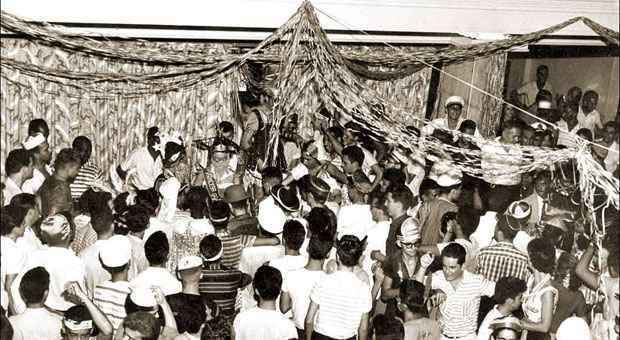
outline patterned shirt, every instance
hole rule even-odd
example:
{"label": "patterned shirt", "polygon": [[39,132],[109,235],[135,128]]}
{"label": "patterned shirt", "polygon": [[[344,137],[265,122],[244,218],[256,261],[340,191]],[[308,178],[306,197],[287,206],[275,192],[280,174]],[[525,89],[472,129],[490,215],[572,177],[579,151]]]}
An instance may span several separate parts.
{"label": "patterned shirt", "polygon": [[234,313],[235,309],[235,305],[238,289],[245,287],[252,280],[250,276],[236,269],[229,269],[219,263],[206,264],[202,271],[201,278],[199,282],[199,292],[203,297],[216,303],[223,313],[229,315]]}
{"label": "patterned shirt", "polygon": [[243,251],[243,248],[252,246],[256,237],[252,235],[243,235],[231,236],[227,230],[223,232],[216,232],[216,236],[221,239],[223,250],[222,261],[222,265],[227,268],[238,269],[242,251]]}
{"label": "patterned shirt", "polygon": [[75,200],[81,197],[82,194],[89,189],[94,182],[102,176],[102,173],[98,167],[94,164],[90,162],[88,162],[82,166],[74,180],[70,185],[71,193],[72,198]]}
{"label": "patterned shirt", "polygon": [[477,326],[477,321],[481,295],[493,296],[495,288],[495,283],[485,279],[480,275],[474,274],[467,271],[463,272],[462,280],[456,289],[445,278],[443,270],[435,272],[432,276],[431,288],[443,291],[446,295],[446,300],[440,305],[440,322],[442,333],[448,337],[463,337],[475,334]]}
{"label": "patterned shirt", "polygon": [[529,276],[528,267],[529,260],[527,255],[519,250],[511,242],[501,242],[484,248],[479,252],[477,261],[479,272],[482,275],[488,280],[496,282],[503,277],[512,276],[524,280]]}
{"label": "patterned shirt", "polygon": [[101,311],[108,319],[111,323],[114,329],[116,330],[122,322],[126,316],[125,305],[126,296],[131,293],[129,282],[125,281],[116,282],[106,281],[96,286],[94,290],[94,302]]}

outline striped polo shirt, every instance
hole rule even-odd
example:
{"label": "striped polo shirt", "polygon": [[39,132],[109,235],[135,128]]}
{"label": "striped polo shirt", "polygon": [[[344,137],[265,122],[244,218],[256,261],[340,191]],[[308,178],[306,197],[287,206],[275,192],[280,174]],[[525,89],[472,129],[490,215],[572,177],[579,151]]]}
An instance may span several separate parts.
{"label": "striped polo shirt", "polygon": [[126,316],[125,305],[126,296],[131,293],[129,282],[125,281],[114,282],[110,281],[105,281],[94,288],[94,302],[104,315],[105,314],[115,330],[118,328]]}
{"label": "striped polo shirt", "polygon": [[216,232],[216,236],[221,240],[223,249],[222,260],[222,265],[227,268],[238,269],[240,261],[243,248],[252,246],[256,237],[252,235],[243,235],[231,236],[227,230],[222,232]]}
{"label": "striped polo shirt", "polygon": [[202,271],[199,283],[199,293],[208,300],[215,302],[224,314],[230,315],[235,313],[235,305],[238,289],[245,287],[252,280],[250,276],[236,269],[229,269],[219,263],[206,264]]}
{"label": "striped polo shirt", "polygon": [[94,182],[102,176],[102,174],[98,167],[94,163],[88,162],[82,166],[74,180],[70,185],[72,199],[76,199],[80,198],[82,194],[90,188],[93,182]]}
{"label": "striped polo shirt", "polygon": [[477,264],[479,269],[479,273],[489,280],[496,282],[503,277],[511,276],[521,279],[525,281],[529,275],[528,268],[529,259],[527,255],[519,250],[510,242],[501,242],[484,248],[478,253]]}
{"label": "striped polo shirt", "polygon": [[338,271],[332,274],[324,276],[314,287],[311,292],[310,298],[312,302],[319,305],[318,314],[315,325],[315,331],[323,335],[339,339],[346,339],[356,335],[363,314],[369,312],[372,306],[371,289],[367,284],[363,282],[352,272]]}
{"label": "striped polo shirt", "polygon": [[480,304],[480,298],[482,295],[491,296],[494,294],[495,286],[495,282],[484,279],[483,276],[464,271],[462,280],[456,289],[445,278],[443,271],[441,270],[432,274],[432,279],[431,288],[443,291],[446,295],[446,300],[440,307],[440,322],[442,333],[448,337],[464,337],[476,333],[478,313]]}

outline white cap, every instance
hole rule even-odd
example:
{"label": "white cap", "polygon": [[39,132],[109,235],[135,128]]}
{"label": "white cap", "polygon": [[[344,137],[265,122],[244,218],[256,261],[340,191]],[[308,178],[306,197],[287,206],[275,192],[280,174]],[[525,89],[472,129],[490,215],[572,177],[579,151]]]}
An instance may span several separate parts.
{"label": "white cap", "polygon": [[360,240],[365,237],[367,232],[374,224],[372,218],[372,213],[369,205],[363,205],[357,204],[355,205],[342,206],[338,213],[337,220],[338,238],[346,234],[357,236]]}
{"label": "white cap", "polygon": [[130,294],[130,298],[132,302],[138,306],[148,308],[153,308],[157,306],[157,303],[153,292],[151,288],[147,287],[135,287]]}
{"label": "white cap", "polygon": [[420,232],[419,223],[416,219],[412,217],[408,217],[402,224],[400,229],[401,235],[397,238],[402,242],[410,243],[414,243],[421,238]]}
{"label": "white cap", "polygon": [[530,204],[524,201],[513,201],[509,206],[507,210],[507,214],[510,215],[516,219],[523,219],[528,217],[531,213],[531,209]]}
{"label": "white cap", "polygon": [[581,318],[573,316],[564,320],[560,325],[556,333],[556,339],[559,340],[578,339],[587,340],[591,340],[592,336],[589,328],[586,322]]}
{"label": "white cap", "polygon": [[126,264],[130,261],[131,257],[131,252],[132,248],[129,239],[125,236],[119,235],[115,235],[108,239],[103,242],[99,251],[99,256],[103,264],[108,267],[120,267]]}
{"label": "white cap", "polygon": [[552,103],[550,101],[544,100],[542,100],[538,102],[538,108],[541,109],[551,109],[552,107]]}
{"label": "white cap", "polygon": [[462,172],[449,163],[441,160],[434,163],[431,169],[428,177],[434,180],[439,186],[444,187],[448,187],[457,185],[462,183]]}
{"label": "white cap", "polygon": [[202,266],[202,260],[200,257],[192,255],[193,256],[186,256],[182,258],[179,260],[177,269],[180,271],[200,267]]}
{"label": "white cap", "polygon": [[458,104],[462,107],[463,107],[465,103],[463,98],[459,96],[452,96],[448,98],[445,103],[445,107],[447,107],[450,105],[454,104]]}
{"label": "white cap", "polygon": [[270,196],[263,201],[259,205],[259,209],[257,218],[262,229],[268,232],[273,234],[277,234],[282,233],[284,225],[287,219],[285,214],[280,206],[278,206],[273,197]]}
{"label": "white cap", "polygon": [[541,130],[543,131],[547,130],[547,125],[541,122],[535,122],[530,125],[533,129],[537,130]]}
{"label": "white cap", "polygon": [[22,144],[23,148],[27,150],[31,150],[42,144],[46,142],[46,140],[45,136],[41,133],[37,133],[35,134],[27,137],[27,138]]}

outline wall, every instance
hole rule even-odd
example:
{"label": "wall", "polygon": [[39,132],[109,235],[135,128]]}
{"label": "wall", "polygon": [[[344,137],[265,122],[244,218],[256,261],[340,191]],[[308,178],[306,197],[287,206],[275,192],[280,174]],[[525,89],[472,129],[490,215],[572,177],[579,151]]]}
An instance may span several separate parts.
{"label": "wall", "polygon": [[579,86],[584,91],[590,89],[597,91],[599,95],[598,111],[601,113],[603,122],[614,119],[617,111],[619,98],[619,90],[620,58],[614,57],[582,57],[578,58],[568,58],[512,59],[510,65],[510,72],[508,82],[508,92],[519,87],[522,83],[534,80],[537,66],[543,64],[549,66],[550,70],[549,81],[554,90],[555,94],[566,94],[567,90],[574,86]]}

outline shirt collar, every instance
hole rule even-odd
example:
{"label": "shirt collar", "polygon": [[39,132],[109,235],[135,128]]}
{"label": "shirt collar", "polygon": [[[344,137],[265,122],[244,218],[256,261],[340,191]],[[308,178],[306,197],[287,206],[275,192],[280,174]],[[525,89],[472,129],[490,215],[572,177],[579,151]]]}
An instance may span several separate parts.
{"label": "shirt collar", "polygon": [[22,189],[16,184],[14,180],[9,177],[6,177],[5,184],[7,189],[11,188],[9,189],[12,191],[22,192]]}

